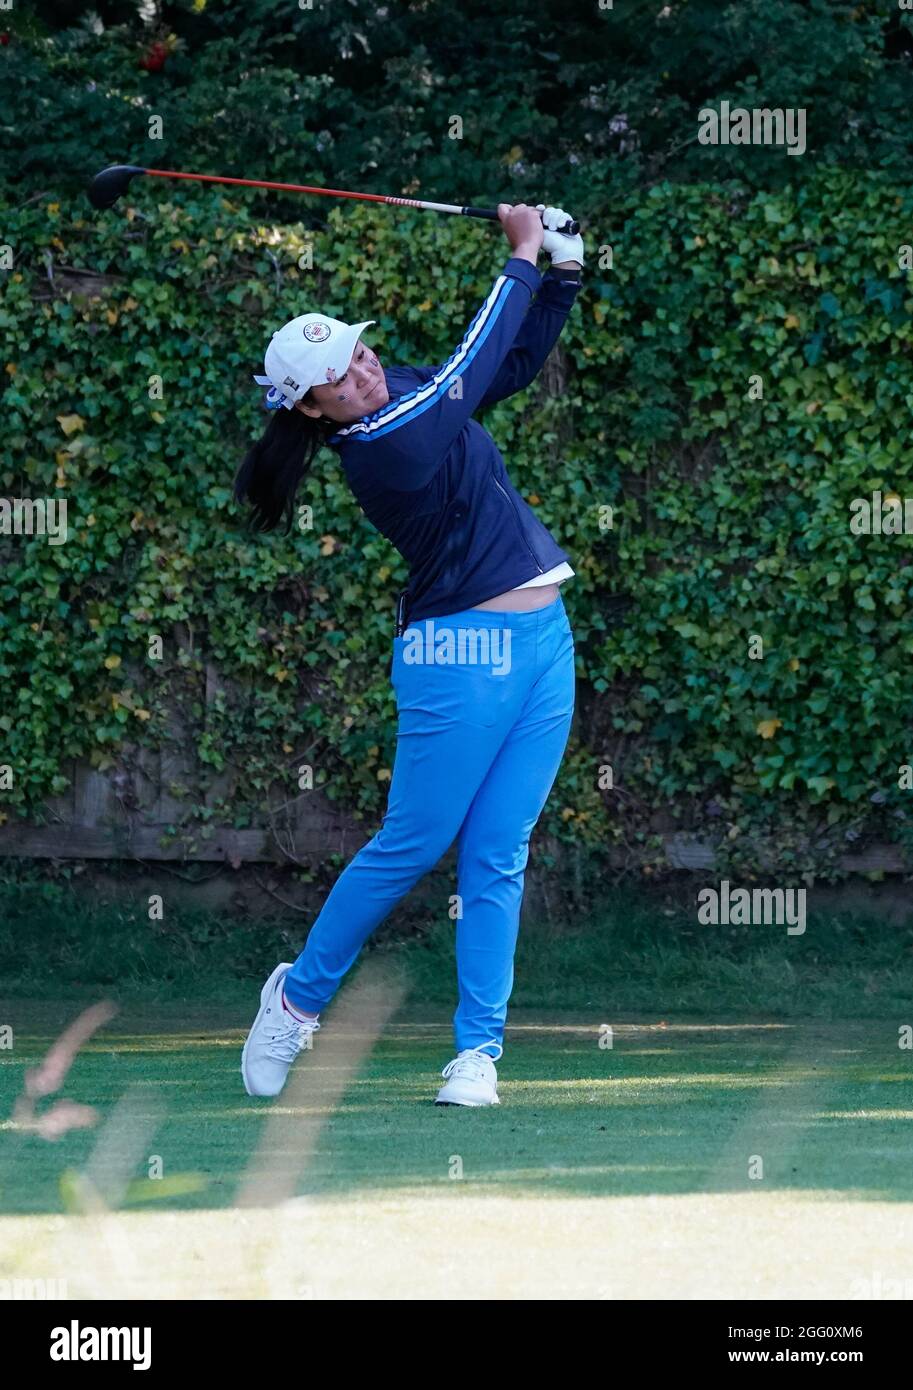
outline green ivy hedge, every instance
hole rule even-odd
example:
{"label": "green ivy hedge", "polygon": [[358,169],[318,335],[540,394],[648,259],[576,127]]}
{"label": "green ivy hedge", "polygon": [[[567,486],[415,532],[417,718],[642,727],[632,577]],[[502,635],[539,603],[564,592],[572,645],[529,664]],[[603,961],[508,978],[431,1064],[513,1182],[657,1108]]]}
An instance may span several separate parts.
{"label": "green ivy hedge", "polygon": [[[733,185],[660,186],[611,206],[588,234],[586,282],[562,337],[563,394],[548,393],[543,381],[485,413],[515,481],[570,554],[577,576],[563,589],[578,643],[578,720],[542,828],[598,861],[609,848],[641,872],[660,865],[660,832],[683,827],[711,836],[732,868],[834,875],[838,854],[864,834],[904,842],[909,828],[897,768],[910,759],[910,536],[853,536],[848,525],[852,498],[909,491],[911,292],[898,250],[913,240],[913,198],[880,175],[819,169],[800,187],[759,195]],[[402,560],[359,512],[332,451],[320,453],[298,499],[313,506],[313,528],[291,536],[246,537],[229,489],[245,446],[267,423],[252,377],[273,328],[309,308],[351,320],[378,319],[372,338],[384,361],[438,362],[452,348],[504,260],[507,244],[490,227],[363,205],[334,206],[319,229],[262,222],[245,195],[137,185],[112,214],[40,200],[4,210],[1,241],[13,247],[14,269],[1,273],[0,362],[5,422],[0,497],[66,497],[72,538],[56,548],[40,537],[0,537],[0,760],[17,770],[0,815],[40,816],[43,798],[65,790],[65,759],[85,756],[102,769],[163,738],[175,710],[193,727],[203,765],[241,779],[221,811],[227,824],[246,825],[276,783],[295,795],[298,764],[313,762],[317,785],[371,823],[382,815],[394,750],[395,709],[388,681],[394,596],[407,577]],[[202,697],[207,660],[225,676],[229,688],[208,705]],[[165,660],[146,659],[149,633],[165,637]],[[613,268],[600,268],[598,246],[612,244]],[[163,399],[149,398],[149,379],[162,377]],[[309,246],[314,269],[298,268]]]}

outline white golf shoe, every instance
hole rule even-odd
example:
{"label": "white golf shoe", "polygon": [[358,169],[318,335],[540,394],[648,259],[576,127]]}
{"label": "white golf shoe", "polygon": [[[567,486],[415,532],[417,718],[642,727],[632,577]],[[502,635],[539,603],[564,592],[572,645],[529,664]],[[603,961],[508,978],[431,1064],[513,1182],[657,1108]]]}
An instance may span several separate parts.
{"label": "white golf shoe", "polygon": [[261,991],[261,1006],[242,1051],[241,1069],[246,1091],[250,1096],[275,1096],[282,1090],[289,1070],[302,1048],[308,1046],[310,1036],[321,1027],[317,1020],[298,1021],[283,1005],[283,985],[285,976],[292,965],[282,962],[272,973]]}
{"label": "white golf shoe", "polygon": [[500,1104],[497,1092],[497,1072],[492,1057],[476,1048],[463,1050],[443,1068],[442,1074],[447,1083],[440,1089],[434,1104],[476,1106]]}

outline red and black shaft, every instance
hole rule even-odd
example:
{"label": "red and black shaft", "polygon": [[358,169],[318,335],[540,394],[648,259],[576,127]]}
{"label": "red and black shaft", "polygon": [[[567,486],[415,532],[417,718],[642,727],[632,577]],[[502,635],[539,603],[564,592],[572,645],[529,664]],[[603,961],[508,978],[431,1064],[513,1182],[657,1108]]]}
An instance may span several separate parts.
{"label": "red and black shaft", "polygon": [[[110,208],[127,190],[132,179],[139,175],[194,180],[378,202],[393,206],[401,206],[499,221],[497,209],[448,204],[416,199],[269,181],[156,169],[130,165],[112,165],[99,172],[93,179],[88,190],[88,196],[93,206],[99,210]],[[570,219],[564,226],[555,229],[565,234],[574,235],[579,232],[579,222]]]}

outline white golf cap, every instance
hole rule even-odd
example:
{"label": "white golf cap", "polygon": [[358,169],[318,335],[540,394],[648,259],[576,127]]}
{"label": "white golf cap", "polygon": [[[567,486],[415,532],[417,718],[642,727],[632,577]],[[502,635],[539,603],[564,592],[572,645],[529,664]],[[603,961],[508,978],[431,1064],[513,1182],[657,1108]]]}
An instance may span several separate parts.
{"label": "white golf cap", "polygon": [[314,386],[333,383],[346,372],[363,329],[377,322],[372,320],[353,325],[316,313],[309,313],[295,318],[274,332],[266,350],[264,362],[266,376],[254,375],[253,380],[261,386],[270,386],[265,403],[268,409],[283,407],[290,409]]}

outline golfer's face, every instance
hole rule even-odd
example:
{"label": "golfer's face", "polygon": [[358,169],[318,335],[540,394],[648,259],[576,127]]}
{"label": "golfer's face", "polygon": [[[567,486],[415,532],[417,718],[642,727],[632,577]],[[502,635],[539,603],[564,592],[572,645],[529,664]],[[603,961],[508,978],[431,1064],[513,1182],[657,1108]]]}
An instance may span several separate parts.
{"label": "golfer's face", "polygon": [[378,410],[389,401],[389,394],[377,354],[359,339],[346,372],[334,383],[314,387],[312,393],[314,399],[326,416],[341,423],[353,421]]}

